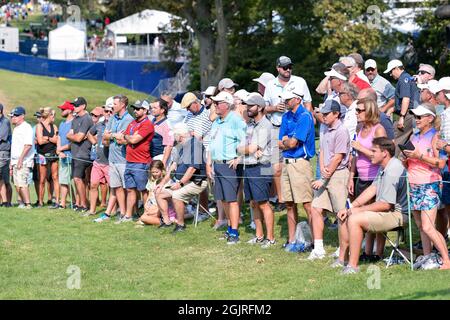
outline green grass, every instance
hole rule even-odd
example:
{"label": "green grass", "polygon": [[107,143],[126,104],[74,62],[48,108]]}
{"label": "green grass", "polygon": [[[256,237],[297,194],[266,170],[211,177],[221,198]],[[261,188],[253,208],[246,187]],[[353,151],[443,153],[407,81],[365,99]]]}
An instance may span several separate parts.
{"label": "green grass", "polygon": [[[57,78],[44,77],[0,70],[0,81],[2,84],[0,88],[0,100],[5,106],[7,110],[11,110],[18,105],[23,105],[27,111],[27,120],[33,120],[33,113],[43,107],[51,107],[56,108],[66,100],[72,100],[79,96],[85,97],[88,103],[88,110],[92,110],[95,106],[99,106],[103,105],[108,97],[118,94],[124,94],[128,96],[130,103],[140,99],[148,98],[148,94],[129,90],[104,81],[73,80],[69,79],[61,80]],[[57,119],[60,119],[60,112],[57,112]]]}
{"label": "green grass", "polygon": [[[343,277],[338,270],[329,269],[330,258],[317,262],[306,261],[307,254],[289,254],[280,249],[282,239],[285,234],[286,214],[277,214],[276,235],[280,243],[277,247],[266,250],[243,243],[253,235],[241,226],[242,243],[230,247],[218,238],[220,232],[212,231],[209,222],[200,223],[197,229],[189,224],[186,233],[174,236],[167,230],[162,231],[154,227],[135,229],[133,224],[115,225],[111,222],[95,225],[90,218],[83,218],[71,210],[55,211],[44,209],[25,211],[1,208],[0,213],[2,220],[0,227],[0,269],[1,299],[253,299],[450,299],[448,271],[411,272],[406,265],[387,268],[380,262],[381,288],[371,290],[366,286],[371,274],[367,273],[367,265],[363,265],[360,274]],[[66,273],[68,268],[73,265],[81,269],[81,289],[67,290],[66,283],[70,275]],[[329,253],[334,251],[337,239],[336,232],[328,232],[325,242],[331,246],[325,247]]]}

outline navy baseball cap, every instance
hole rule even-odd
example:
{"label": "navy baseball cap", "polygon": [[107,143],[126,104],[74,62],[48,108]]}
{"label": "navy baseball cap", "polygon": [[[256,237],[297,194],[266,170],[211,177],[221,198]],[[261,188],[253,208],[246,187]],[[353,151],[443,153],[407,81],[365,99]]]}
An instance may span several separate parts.
{"label": "navy baseball cap", "polygon": [[17,106],[17,107],[13,109],[10,113],[10,116],[18,116],[25,115],[26,112],[24,107],[20,106]]}
{"label": "navy baseball cap", "polygon": [[84,97],[79,97],[77,98],[73,101],[71,103],[74,107],[78,107],[82,105],[86,105],[87,108],[87,102]]}

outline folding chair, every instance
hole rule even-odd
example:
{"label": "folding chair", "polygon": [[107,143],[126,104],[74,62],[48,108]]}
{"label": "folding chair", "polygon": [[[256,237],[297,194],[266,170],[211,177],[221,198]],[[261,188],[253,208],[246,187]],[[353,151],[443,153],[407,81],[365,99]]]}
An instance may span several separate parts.
{"label": "folding chair", "polygon": [[407,226],[406,224],[403,226],[401,226],[388,231],[389,232],[396,232],[396,238],[395,242],[390,239],[387,234],[388,233],[383,233],[383,234],[387,241],[391,244],[392,248],[386,267],[387,268],[393,264],[394,264],[394,256],[399,257],[397,256],[401,256],[408,264],[410,264],[410,260],[405,256],[399,248],[400,243],[404,241],[406,237],[405,234],[405,230]]}
{"label": "folding chair", "polygon": [[195,213],[194,220],[194,224],[196,228],[198,223],[198,218],[200,206],[211,218],[215,219],[213,215],[210,213],[208,209],[203,207],[200,203],[200,193],[197,197],[196,211]]}

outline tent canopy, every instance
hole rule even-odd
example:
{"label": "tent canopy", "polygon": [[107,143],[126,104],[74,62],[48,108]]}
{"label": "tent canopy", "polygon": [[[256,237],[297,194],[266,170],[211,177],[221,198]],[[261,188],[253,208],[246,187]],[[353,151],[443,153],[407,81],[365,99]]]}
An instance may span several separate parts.
{"label": "tent canopy", "polygon": [[54,30],[49,33],[49,37],[48,54],[49,59],[68,60],[73,60],[82,59],[85,57],[86,37],[85,32],[78,29],[70,25],[67,24],[63,26]]}
{"label": "tent canopy", "polygon": [[164,32],[180,32],[180,30],[174,30],[171,26],[171,20],[178,17],[166,12],[155,10],[148,10],[148,9],[124,18],[115,22],[110,24],[106,27],[108,31],[116,35],[139,34],[158,34],[163,32],[162,28],[165,28]]}

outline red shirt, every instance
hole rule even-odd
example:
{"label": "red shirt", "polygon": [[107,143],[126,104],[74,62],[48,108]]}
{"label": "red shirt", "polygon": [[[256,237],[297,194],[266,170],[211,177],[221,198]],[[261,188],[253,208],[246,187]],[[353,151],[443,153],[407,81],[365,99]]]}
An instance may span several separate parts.
{"label": "red shirt", "polygon": [[354,84],[361,90],[369,88],[371,88],[370,84],[363,80],[357,76],[355,76],[353,80],[351,82]]}
{"label": "red shirt", "polygon": [[127,144],[126,149],[126,158],[127,162],[136,163],[149,164],[152,160],[150,153],[150,143],[153,138],[154,134],[154,126],[150,120],[146,117],[139,122],[135,120],[130,123],[124,133],[131,136],[137,133],[144,138],[138,143],[133,145],[131,144]]}

